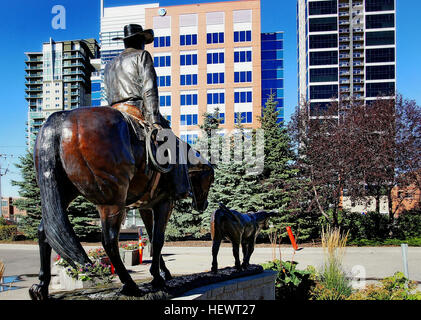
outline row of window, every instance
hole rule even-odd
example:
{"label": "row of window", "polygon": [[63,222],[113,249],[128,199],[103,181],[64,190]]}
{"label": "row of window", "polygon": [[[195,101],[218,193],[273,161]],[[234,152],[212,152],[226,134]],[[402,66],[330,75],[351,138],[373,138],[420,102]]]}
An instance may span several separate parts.
{"label": "row of window", "polygon": [[[197,54],[181,54],[180,57],[180,66],[193,65],[197,65],[198,61]],[[219,64],[225,62],[224,57],[224,52],[215,52],[213,53],[207,53],[207,64]],[[234,52],[234,62],[238,63],[241,62],[252,62],[252,51],[242,51],[240,52]],[[161,56],[159,57],[154,57],[154,67],[167,67],[171,66],[171,56]],[[269,59],[273,54],[272,50],[267,53],[271,56],[266,57]]]}
{"label": "row of window", "polygon": [[[380,83],[366,83],[366,97],[376,97],[380,95],[394,95],[395,91],[395,82],[384,82]],[[338,85],[319,85],[317,86],[310,86],[310,99],[329,99],[334,98],[338,96]]]}
{"label": "row of window", "polygon": [[[187,34],[185,35],[180,35],[180,46],[184,46],[197,45],[198,41],[198,34]],[[245,31],[234,31],[234,42],[250,42],[252,39],[252,34],[250,30]],[[207,44],[224,43],[224,32],[217,32],[215,33],[207,33]],[[154,38],[154,47],[167,47],[171,46],[171,36],[161,36]]]}
{"label": "row of window", "polygon": [[[367,63],[391,62],[395,61],[395,48],[381,48],[379,49],[366,49],[366,59]],[[315,65],[332,65],[338,63],[338,55],[337,51],[321,51],[319,52],[310,52],[310,65],[314,66]]]}
{"label": "row of window", "polygon": [[[252,91],[244,91],[240,92],[234,92],[234,103],[252,103]],[[211,105],[212,104],[225,104],[225,93],[221,92],[215,93],[207,93],[207,104]],[[198,94],[193,93],[191,94],[180,94],[181,106],[198,105]],[[160,107],[171,107],[171,98],[170,94],[165,96],[160,96],[159,99]]]}
{"label": "row of window", "polygon": [[235,113],[234,118],[234,122],[237,123],[238,123],[240,119],[240,123],[252,123],[252,112],[243,112],[239,113]]}
{"label": "row of window", "polygon": [[[237,72],[234,72],[234,83],[252,82],[252,71],[241,71]],[[207,73],[207,84],[221,84],[225,83],[225,76],[224,72],[219,72],[215,73]],[[198,74],[181,74],[180,77],[180,86],[191,85],[198,85]],[[158,87],[167,87],[171,86],[171,75],[165,76],[157,76],[157,81]]]}

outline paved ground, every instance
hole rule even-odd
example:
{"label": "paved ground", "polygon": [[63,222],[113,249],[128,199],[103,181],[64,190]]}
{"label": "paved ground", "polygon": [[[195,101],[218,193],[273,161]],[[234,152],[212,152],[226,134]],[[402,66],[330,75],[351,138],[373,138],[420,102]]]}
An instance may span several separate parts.
{"label": "paved ground", "polygon": [[[4,292],[0,292],[0,300],[13,299],[21,300],[28,299],[28,288],[34,283],[38,282],[37,275],[39,268],[38,246],[34,245],[22,245],[0,244],[0,258],[6,265],[5,276],[19,276],[23,281],[14,283],[19,289]],[[380,279],[391,275],[395,272],[403,270],[400,247],[389,247],[365,248],[349,247],[344,258],[344,266],[350,275],[354,267],[358,266],[363,271],[359,275],[368,279]],[[211,264],[211,247],[164,247],[163,252],[167,266],[174,275],[209,271]],[[291,248],[281,248],[282,260],[289,260],[293,259],[299,263],[299,268],[305,268],[308,264],[317,267],[321,267],[323,263],[323,248],[310,247],[294,253]],[[411,279],[421,282],[421,248],[409,248],[409,271]],[[144,279],[149,277],[150,258],[144,256],[144,264],[129,268],[134,279]],[[250,262],[258,264],[272,259],[273,253],[272,248],[256,248]],[[234,264],[231,248],[227,247],[221,247],[219,255],[219,267],[223,268]],[[275,250],[278,259],[279,251]],[[84,247],[88,250],[94,247]]]}

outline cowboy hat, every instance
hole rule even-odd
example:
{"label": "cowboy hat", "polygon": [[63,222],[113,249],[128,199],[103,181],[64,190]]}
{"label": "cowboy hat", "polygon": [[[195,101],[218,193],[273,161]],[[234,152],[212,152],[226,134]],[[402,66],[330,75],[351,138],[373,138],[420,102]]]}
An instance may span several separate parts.
{"label": "cowboy hat", "polygon": [[118,37],[111,39],[114,40],[124,40],[135,37],[142,37],[144,40],[146,45],[147,44],[152,43],[154,39],[154,34],[152,29],[148,29],[144,30],[143,29],[141,25],[134,24],[130,24],[125,26],[124,27],[124,37]]}

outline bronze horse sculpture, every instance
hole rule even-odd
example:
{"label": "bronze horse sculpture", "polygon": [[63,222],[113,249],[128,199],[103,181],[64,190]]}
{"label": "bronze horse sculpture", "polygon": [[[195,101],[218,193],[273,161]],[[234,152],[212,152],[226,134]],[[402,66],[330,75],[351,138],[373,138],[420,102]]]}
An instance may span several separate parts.
{"label": "bronze horse sculpture", "polygon": [[[38,231],[41,266],[39,276],[40,283],[32,286],[29,291],[31,298],[35,300],[48,299],[48,288],[51,278],[51,254],[52,248],[73,266],[90,262],[75,233],[66,214],[66,208],[78,195],[82,195],[88,200],[97,206],[102,226],[102,244],[116,271],[123,285],[121,292],[127,295],[138,295],[139,289],[127,271],[119,255],[118,241],[121,224],[125,216],[126,207],[130,206],[138,208],[152,243],[153,256],[150,271],[153,277],[152,283],[153,287],[161,287],[172,277],[161,255],[166,227],[175,201],[171,195],[172,185],[167,176],[156,171],[147,169],[147,154],[144,140],[139,139],[136,129],[139,124],[135,121],[131,123],[123,113],[111,107],[97,107],[95,108],[82,108],[54,113],[47,120],[38,134],[34,148],[34,158],[37,180],[41,194],[42,218]],[[215,177],[211,166],[202,164],[207,160],[202,159],[195,167],[188,167],[192,190],[193,208],[199,211],[206,210],[208,192]],[[160,276],[160,269],[165,273],[165,279]]]}

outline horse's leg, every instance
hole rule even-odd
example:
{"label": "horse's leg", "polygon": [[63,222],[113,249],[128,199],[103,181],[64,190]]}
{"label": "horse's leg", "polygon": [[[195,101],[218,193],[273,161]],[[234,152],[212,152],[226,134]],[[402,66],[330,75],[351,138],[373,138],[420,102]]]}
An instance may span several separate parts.
{"label": "horse's leg", "polygon": [[48,299],[48,288],[51,278],[51,253],[52,249],[47,241],[44,229],[44,224],[42,218],[38,230],[38,239],[40,255],[40,268],[39,277],[40,283],[32,285],[29,291],[30,296],[32,300],[44,300]]}
{"label": "horse's leg", "polygon": [[161,277],[160,272],[160,263],[162,259],[161,255],[161,251],[164,243],[165,237],[165,231],[168,220],[172,210],[172,201],[167,201],[159,202],[153,209],[153,217],[154,221],[153,230],[152,245],[153,251],[152,264],[150,270],[150,272],[154,278],[151,284],[155,287],[161,287],[165,285],[165,280]]}
{"label": "horse's leg", "polygon": [[213,273],[217,273],[218,269],[217,257],[221,243],[222,239],[223,238],[218,235],[220,234],[215,234],[214,237],[212,245],[212,258],[213,258],[212,262],[212,266],[211,270]]}
{"label": "horse's leg", "polygon": [[116,205],[98,205],[97,207],[100,214],[102,226],[102,244],[116,271],[120,279],[123,284],[122,293],[128,295],[135,295],[139,293],[139,290],[136,284],[132,279],[124,265],[120,257],[118,245],[118,241],[121,223],[125,217],[125,207]]}
{"label": "horse's leg", "polygon": [[[150,243],[152,244],[153,238],[153,212],[150,210],[139,210],[140,214],[145,225],[146,231],[147,231]],[[170,272],[167,268],[165,264],[165,262],[161,253],[160,262],[160,269],[164,272],[165,276],[165,280],[167,281],[172,279],[172,276]],[[153,251],[152,249],[152,253],[153,255]]]}

